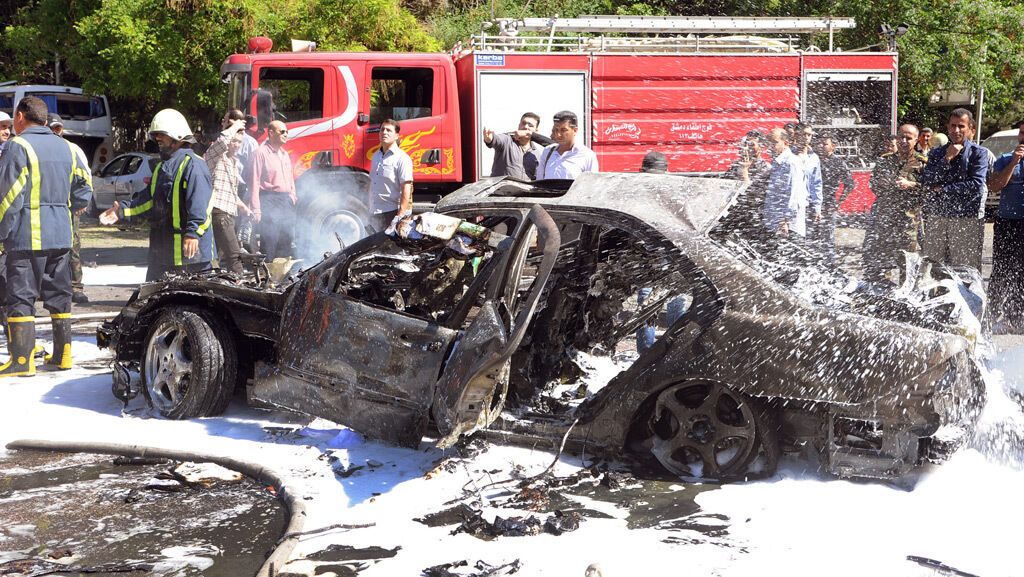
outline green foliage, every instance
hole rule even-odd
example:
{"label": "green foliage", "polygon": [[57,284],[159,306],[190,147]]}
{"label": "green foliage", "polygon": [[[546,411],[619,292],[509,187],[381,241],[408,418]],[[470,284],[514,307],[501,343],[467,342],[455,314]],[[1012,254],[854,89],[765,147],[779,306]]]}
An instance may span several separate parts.
{"label": "green foliage", "polygon": [[[942,110],[928,107],[929,100],[938,88],[969,89],[985,86],[985,130],[989,131],[1004,127],[1011,121],[1024,116],[1024,100],[1017,96],[1024,85],[1024,5],[1018,0],[651,0],[642,3],[629,0],[570,0],[566,2],[516,2],[496,0],[492,3],[480,2],[459,8],[448,7],[428,17],[435,35],[446,47],[479,32],[481,22],[503,17],[544,17],[556,14],[565,17],[593,14],[701,16],[831,16],[856,18],[857,26],[854,30],[838,32],[837,44],[848,49],[875,45],[886,46],[879,34],[881,24],[894,26],[904,21],[911,25],[909,31],[898,39],[899,63],[899,115],[907,120],[941,125]],[[819,47],[827,42],[819,37]]]}
{"label": "green foliage", "polygon": [[0,76],[24,82],[53,83],[54,58],[60,58],[64,84],[80,84],[89,92],[106,94],[112,101],[116,123],[134,129],[145,124],[156,110],[174,106],[194,121],[214,121],[221,114],[226,90],[219,77],[219,67],[228,55],[245,51],[248,38],[259,35],[269,36],[277,47],[287,49],[290,37],[316,41],[321,49],[364,50],[437,51],[441,45],[395,0],[37,0],[27,2],[0,34],[0,49],[10,57],[0,60]]}
{"label": "green foliage", "polygon": [[939,87],[960,89],[984,86],[986,131],[1002,127],[1024,115],[1024,100],[1018,96],[1024,80],[1024,4],[1016,0],[648,0],[167,0],[6,0],[14,14],[0,29],[0,79],[54,83],[54,60],[59,61],[63,84],[81,84],[89,91],[107,94],[122,126],[138,127],[160,107],[175,106],[192,119],[216,119],[224,99],[224,87],[219,81],[219,66],[227,55],[244,51],[249,36],[268,35],[282,49],[291,37],[312,40],[323,50],[434,51],[446,49],[480,31],[481,24],[502,17],[573,17],[588,14],[651,15],[840,16],[857,18],[857,29],[839,32],[838,45],[848,48],[885,44],[878,34],[880,24],[910,23],[909,32],[899,39],[899,114],[907,120],[939,124],[940,111],[928,107],[928,100]]}

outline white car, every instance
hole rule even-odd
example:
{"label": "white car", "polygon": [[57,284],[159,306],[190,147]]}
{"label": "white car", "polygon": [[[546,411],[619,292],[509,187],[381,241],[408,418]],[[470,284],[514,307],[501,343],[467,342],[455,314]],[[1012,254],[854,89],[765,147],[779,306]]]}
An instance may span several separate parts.
{"label": "white car", "polygon": [[152,171],[158,161],[156,156],[138,152],[133,152],[117,156],[99,170],[93,177],[93,195],[89,212],[93,217],[110,207],[115,200],[122,202],[130,198],[134,192],[142,189],[150,184]]}

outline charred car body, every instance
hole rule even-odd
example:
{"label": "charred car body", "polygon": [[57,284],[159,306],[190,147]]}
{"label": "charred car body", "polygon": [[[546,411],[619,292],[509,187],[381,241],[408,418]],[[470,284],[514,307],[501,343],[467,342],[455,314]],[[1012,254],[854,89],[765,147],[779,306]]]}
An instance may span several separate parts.
{"label": "charred car body", "polygon": [[[924,460],[941,460],[970,434],[985,394],[973,352],[980,330],[979,284],[930,261],[919,262],[902,286],[883,290],[809,267],[805,270],[765,260],[734,226],[744,189],[731,181],[648,174],[585,174],[574,182],[489,179],[463,188],[440,201],[435,211],[483,226],[494,238],[469,261],[454,257],[442,241],[411,241],[376,235],[332,255],[281,289],[235,282],[213,274],[144,285],[118,318],[100,328],[99,341],[116,350],[115,391],[125,397],[138,388],[168,417],[197,416],[221,410],[236,381],[246,381],[250,400],[325,417],[385,440],[415,447],[433,420],[444,446],[477,429],[510,442],[549,443],[600,455],[633,454],[652,459],[676,475],[729,479],[774,469],[780,450],[814,454],[833,475],[900,478]],[[574,357],[582,352],[616,358],[620,371],[579,404],[544,401],[552,384],[575,384],[582,374]],[[629,347],[635,330],[661,317],[662,305],[674,299],[686,302],[686,312],[665,329],[652,347],[637,354]],[[219,377],[202,368],[193,340],[225,358]],[[509,390],[523,405],[502,411]],[[640,306],[635,295],[642,287],[651,293]],[[128,376],[133,368],[142,373],[139,387]],[[205,399],[181,408],[188,394]]]}

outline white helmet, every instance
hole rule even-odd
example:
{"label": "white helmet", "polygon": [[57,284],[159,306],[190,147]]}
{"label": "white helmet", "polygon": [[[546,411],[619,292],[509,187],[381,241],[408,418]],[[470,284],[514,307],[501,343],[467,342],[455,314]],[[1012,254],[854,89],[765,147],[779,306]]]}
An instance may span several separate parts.
{"label": "white helmet", "polygon": [[12,123],[12,119],[6,112],[0,111],[0,124],[8,123]]}
{"label": "white helmet", "polygon": [[168,108],[160,111],[155,115],[150,126],[149,131],[150,138],[154,133],[163,133],[175,140],[183,140],[192,141],[193,135],[188,123],[184,116],[176,110]]}

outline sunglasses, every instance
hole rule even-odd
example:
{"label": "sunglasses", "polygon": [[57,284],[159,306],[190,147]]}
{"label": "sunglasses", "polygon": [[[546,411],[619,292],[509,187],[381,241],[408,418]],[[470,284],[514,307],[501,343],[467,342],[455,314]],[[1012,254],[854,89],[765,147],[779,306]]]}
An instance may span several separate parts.
{"label": "sunglasses", "polygon": [[286,135],[288,134],[288,130],[287,129],[284,129],[280,130],[273,130],[273,132],[284,135]]}

